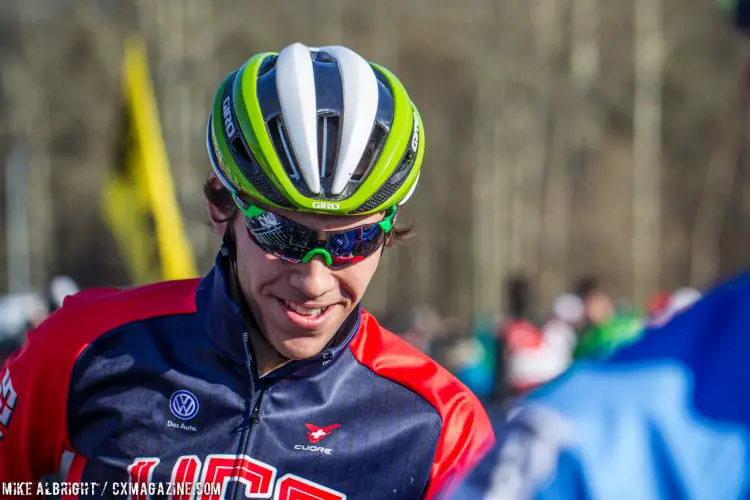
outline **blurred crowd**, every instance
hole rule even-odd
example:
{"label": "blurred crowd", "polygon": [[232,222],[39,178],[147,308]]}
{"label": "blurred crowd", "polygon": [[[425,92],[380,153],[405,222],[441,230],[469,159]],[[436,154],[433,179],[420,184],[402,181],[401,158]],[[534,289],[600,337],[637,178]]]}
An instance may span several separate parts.
{"label": "blurred crowd", "polygon": [[543,310],[535,300],[533,287],[526,277],[516,276],[507,280],[505,295],[508,301],[496,317],[475,320],[471,325],[456,318],[444,317],[434,308],[424,307],[406,314],[385,316],[384,325],[445,366],[487,403],[504,403],[559,376],[578,360],[604,358],[645,334],[647,325],[662,322],[701,298],[701,292],[687,286],[676,290],[655,292],[646,304],[636,308],[617,298],[604,280],[594,277],[581,277],[570,290],[558,296],[549,310]]}

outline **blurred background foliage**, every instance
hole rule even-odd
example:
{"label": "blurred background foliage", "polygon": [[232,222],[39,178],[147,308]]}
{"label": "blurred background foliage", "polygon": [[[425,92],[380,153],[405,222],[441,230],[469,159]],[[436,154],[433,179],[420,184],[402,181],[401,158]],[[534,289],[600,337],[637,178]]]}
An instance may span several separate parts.
{"label": "blurred background foliage", "polygon": [[[467,319],[501,309],[506,276],[520,271],[528,275],[546,305],[582,273],[603,276],[620,296],[641,305],[653,291],[687,285],[702,287],[746,265],[750,248],[750,178],[746,65],[748,52],[709,0],[384,0],[373,2],[334,0],[277,1],[191,0],[4,0],[0,5],[0,161],[20,151],[27,166],[31,285],[42,286],[54,275],[68,274],[82,286],[131,284],[115,242],[104,225],[100,200],[107,174],[121,162],[123,45],[128,35],[141,32],[148,44],[151,73],[179,206],[201,273],[210,268],[220,240],[209,230],[201,187],[210,170],[205,151],[205,126],[215,88],[224,76],[256,52],[279,49],[297,40],[310,45],[344,44],[394,71],[406,85],[425,119],[428,144],[421,184],[405,212],[419,232],[408,244],[388,251],[367,296],[367,306],[377,312],[392,312],[429,304],[445,314]],[[6,258],[14,227],[0,233],[0,293],[8,281]],[[15,187],[2,178],[3,208]]]}

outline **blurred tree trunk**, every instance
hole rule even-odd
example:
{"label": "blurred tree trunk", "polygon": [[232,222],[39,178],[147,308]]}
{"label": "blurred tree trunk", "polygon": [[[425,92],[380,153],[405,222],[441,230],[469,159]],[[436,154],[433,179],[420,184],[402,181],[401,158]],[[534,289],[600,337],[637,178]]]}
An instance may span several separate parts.
{"label": "blurred tree trunk", "polygon": [[663,77],[665,50],[661,0],[634,0],[635,36],[635,92],[633,118],[634,137],[633,142],[634,163],[633,168],[634,191],[633,198],[633,235],[632,240],[633,270],[633,298],[637,304],[644,304],[648,295],[659,288],[659,264],[661,224],[661,190]]}
{"label": "blurred tree trunk", "polygon": [[37,1],[25,1],[18,6],[21,34],[24,41],[22,51],[26,64],[17,67],[13,70],[3,69],[3,75],[9,98],[11,122],[15,124],[13,134],[20,144],[27,148],[26,155],[30,167],[28,198],[30,230],[29,234],[31,250],[31,278],[32,286],[45,288],[49,279],[49,264],[52,257],[49,243],[52,239],[53,221],[51,182],[52,175],[49,146],[50,136],[49,101],[44,86],[47,81],[44,77],[45,59],[35,56],[35,51],[44,51],[46,46],[45,34],[34,21],[44,18],[44,6]]}
{"label": "blurred tree trunk", "polygon": [[545,88],[546,80],[545,63],[537,34],[534,28],[536,14],[533,2],[527,2],[516,7],[511,19],[516,23],[523,23],[524,29],[514,32],[515,38],[512,42],[515,53],[514,73],[511,77],[511,95],[508,104],[513,113],[511,136],[514,144],[514,157],[508,168],[512,168],[511,235],[511,265],[514,271],[529,275],[534,283],[539,271],[539,250],[542,221],[542,203],[546,157],[547,153],[545,140],[548,110]]}
{"label": "blurred tree trunk", "polygon": [[516,142],[518,150],[518,156],[514,164],[515,188],[513,192],[512,238],[516,243],[513,248],[512,260],[514,268],[530,276],[535,286],[540,272],[539,251],[541,244],[544,186],[546,161],[548,157],[546,135],[550,108],[548,98],[545,34],[540,40],[538,29],[535,29],[537,11],[533,2],[526,2],[524,17],[516,15],[528,24],[527,34],[518,37],[518,65],[525,70],[518,72],[522,79],[513,83],[519,92],[519,106],[516,110]]}
{"label": "blurred tree trunk", "polygon": [[[501,308],[502,288],[502,279],[508,272],[509,267],[508,242],[510,206],[508,170],[498,149],[502,132],[500,120],[502,95],[500,64],[492,64],[490,69],[484,73],[485,77],[477,82],[477,96],[475,116],[477,133],[473,145],[477,153],[477,160],[472,177],[473,184],[472,215],[476,228],[473,234],[472,251],[474,291],[474,304],[478,314],[491,314]],[[482,48],[473,52],[475,69],[488,64],[487,54],[496,54],[492,61],[500,59],[502,50],[499,8],[496,2],[491,2],[482,25]]]}
{"label": "blurred tree trunk", "polygon": [[721,261],[720,244],[723,223],[729,208],[732,190],[738,175],[736,158],[737,144],[734,133],[730,132],[723,136],[723,140],[714,151],[707,166],[706,177],[698,205],[696,218],[691,230],[691,243],[690,282],[701,285],[707,284],[719,274]]}
{"label": "blurred tree trunk", "polygon": [[534,4],[534,25],[541,65],[544,69],[540,77],[544,99],[542,123],[543,127],[538,138],[543,144],[545,168],[546,172],[540,204],[543,208],[541,235],[538,251],[540,263],[539,288],[541,303],[547,304],[559,293],[566,288],[568,277],[568,259],[570,248],[571,196],[565,147],[570,130],[568,119],[571,109],[567,102],[567,79],[562,76],[561,63],[565,49],[563,33],[563,15],[567,10],[562,0],[537,0]]}
{"label": "blurred tree trunk", "polygon": [[[534,247],[528,248],[528,236],[534,234],[534,222],[529,220],[536,215],[528,210],[529,205],[537,201],[528,197],[533,195],[534,170],[538,165],[529,164],[535,160],[528,150],[540,146],[533,138],[533,117],[536,110],[536,63],[529,4],[521,2],[495,3],[496,16],[489,28],[489,54],[493,54],[492,67],[485,54],[476,53],[476,64],[485,73],[495,77],[480,86],[482,124],[490,129],[481,133],[490,132],[489,160],[477,173],[476,186],[480,191],[475,197],[476,210],[490,212],[483,216],[484,223],[489,224],[485,230],[490,232],[476,252],[487,252],[485,259],[495,259],[487,266],[488,276],[482,278],[488,288],[494,290],[501,303],[495,303],[495,309],[505,309],[505,282],[513,274],[530,272],[526,266],[536,267]],[[477,270],[476,275],[484,271],[483,267]]]}

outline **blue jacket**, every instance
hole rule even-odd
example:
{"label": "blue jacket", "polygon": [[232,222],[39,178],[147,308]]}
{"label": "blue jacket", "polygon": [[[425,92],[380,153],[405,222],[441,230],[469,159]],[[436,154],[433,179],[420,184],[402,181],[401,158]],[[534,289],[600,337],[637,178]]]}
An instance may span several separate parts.
{"label": "blue jacket", "polygon": [[[340,498],[403,499],[428,498],[452,483],[492,445],[494,438],[488,419],[478,400],[449,373],[405,342],[380,327],[372,316],[358,308],[348,320],[339,343],[310,359],[291,362],[259,379],[249,349],[240,308],[228,295],[224,257],[220,256],[211,272],[204,279],[167,282],[124,290],[92,290],[73,297],[40,327],[29,334],[27,343],[3,367],[0,403],[0,484],[35,480],[55,471],[69,483],[81,482],[80,498],[134,494],[132,498],[190,497],[189,485],[204,498],[242,498],[252,493],[258,498]],[[0,496],[19,492],[0,491]]]}
{"label": "blue jacket", "polygon": [[746,498],[750,495],[750,293],[750,274],[746,273],[712,290],[691,308],[663,324],[649,327],[640,341],[621,350],[605,362],[579,362],[561,378],[531,394],[518,408],[499,438],[498,446],[457,490],[452,499],[615,499],[631,500],[684,499],[703,500]]}

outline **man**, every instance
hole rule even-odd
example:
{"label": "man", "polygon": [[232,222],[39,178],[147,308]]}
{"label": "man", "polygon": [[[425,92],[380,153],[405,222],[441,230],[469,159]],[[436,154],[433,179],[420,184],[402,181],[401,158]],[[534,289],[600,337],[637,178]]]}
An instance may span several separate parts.
{"label": "man", "polygon": [[[29,336],[28,343],[2,370],[0,482],[32,481],[57,470],[65,481],[95,482],[101,489],[81,495],[114,496],[129,482],[133,498],[203,494],[203,498],[431,498],[440,489],[448,487],[495,442],[487,416],[475,397],[440,366],[383,328],[359,305],[386,246],[403,233],[395,218],[417,184],[425,146],[422,120],[400,81],[389,72],[341,46],[312,49],[297,43],[277,53],[258,53],[220,84],[206,131],[208,150],[214,172],[204,187],[214,228],[224,239],[213,269],[203,279],[161,283],[127,290],[99,290],[79,293]],[[182,489],[161,490],[170,482]]]}

